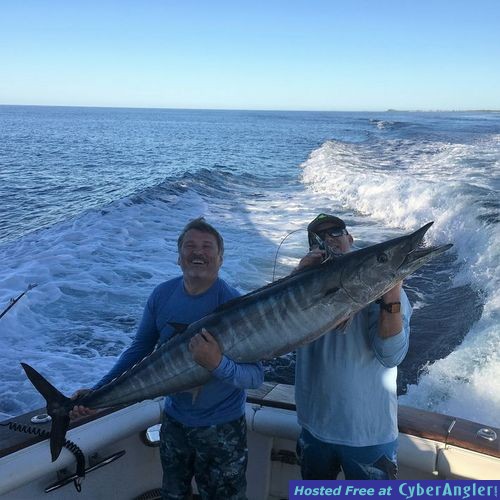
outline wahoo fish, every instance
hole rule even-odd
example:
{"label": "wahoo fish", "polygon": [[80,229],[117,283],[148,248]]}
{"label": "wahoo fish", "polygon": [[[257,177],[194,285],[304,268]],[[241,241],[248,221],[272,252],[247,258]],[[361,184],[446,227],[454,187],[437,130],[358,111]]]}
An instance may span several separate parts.
{"label": "wahoo fish", "polygon": [[236,362],[249,363],[272,358],[293,351],[299,346],[313,341],[342,323],[345,319],[379,298],[396,284],[430,260],[450,248],[451,244],[435,247],[421,247],[423,238],[432,221],[413,233],[329,259],[322,264],[305,268],[284,278],[228,302],[201,319],[187,326],[185,330],[164,343],[129,370],[100,388],[73,399],[64,396],[34,369],[25,363],[21,363],[29,379],[46,400],[48,413],[52,418],[50,445],[52,461],[56,460],[60,453],[70,421],[69,412],[75,405],[83,405],[92,409],[119,406],[194,389],[201,386],[211,378],[210,372],[193,360],[188,348],[189,340],[204,328],[214,336],[224,354]]}

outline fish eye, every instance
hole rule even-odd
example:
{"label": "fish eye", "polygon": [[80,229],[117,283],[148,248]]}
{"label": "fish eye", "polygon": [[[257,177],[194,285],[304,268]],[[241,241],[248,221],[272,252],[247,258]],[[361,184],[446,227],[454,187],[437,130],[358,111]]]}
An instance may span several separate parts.
{"label": "fish eye", "polygon": [[386,253],[382,253],[377,256],[377,261],[380,263],[384,263],[388,261],[388,257]]}

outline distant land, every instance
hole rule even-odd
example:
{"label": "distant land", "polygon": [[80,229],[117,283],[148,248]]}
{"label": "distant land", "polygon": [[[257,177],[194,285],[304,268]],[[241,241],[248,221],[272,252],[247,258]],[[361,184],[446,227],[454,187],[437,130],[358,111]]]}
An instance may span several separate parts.
{"label": "distant land", "polygon": [[433,110],[414,110],[388,109],[384,112],[389,112],[412,113],[425,113],[429,112],[442,113],[446,112],[447,113],[499,113],[500,110],[488,109],[476,109],[454,110],[439,110],[441,109]]}

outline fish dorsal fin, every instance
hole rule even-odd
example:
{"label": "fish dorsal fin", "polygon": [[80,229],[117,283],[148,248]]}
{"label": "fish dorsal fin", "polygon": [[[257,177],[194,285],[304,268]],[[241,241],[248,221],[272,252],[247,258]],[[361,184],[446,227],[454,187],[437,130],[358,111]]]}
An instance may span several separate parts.
{"label": "fish dorsal fin", "polygon": [[233,306],[233,304],[237,302],[243,300],[241,299],[247,296],[240,296],[229,300],[218,306],[217,307],[213,312],[213,314],[215,314],[228,309]]}
{"label": "fish dorsal fin", "polygon": [[298,272],[279,279],[265,285],[260,288],[248,293],[231,299],[224,303],[220,305],[214,310],[212,314],[216,314],[231,308],[236,304],[242,305],[247,303],[269,290],[275,289],[279,285],[291,281],[296,280],[299,273],[308,270],[306,267]]}
{"label": "fish dorsal fin", "polygon": [[187,329],[189,325],[188,324],[173,322],[168,322],[167,324],[171,326],[174,330],[174,334],[178,334],[182,333]]}

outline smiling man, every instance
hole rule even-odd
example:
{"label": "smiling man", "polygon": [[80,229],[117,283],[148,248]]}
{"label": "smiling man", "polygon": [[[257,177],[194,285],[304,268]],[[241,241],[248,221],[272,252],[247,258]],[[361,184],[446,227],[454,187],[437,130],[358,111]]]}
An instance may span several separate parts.
{"label": "smiling man", "polygon": [[[236,363],[221,352],[218,342],[205,329],[190,339],[189,348],[194,360],[211,372],[212,378],[195,394],[185,392],[166,397],[160,437],[160,453],[163,469],[162,499],[189,499],[191,481],[194,475],[202,499],[245,499],[247,454],[245,410],[246,388],[258,388],[264,379],[261,363],[250,364]],[[182,270],[182,275],[165,282],[156,287],[148,300],[136,335],[130,347],[125,351],[112,369],[94,388],[101,386],[118,376],[151,352],[157,344],[165,342],[187,325],[213,312],[218,306],[239,295],[238,291],[230,286],[217,275],[223,262],[224,242],[219,232],[201,217],[188,223],[178,238],[178,263]],[[73,416],[88,413],[87,408],[74,408]]]}

